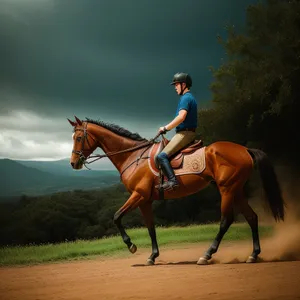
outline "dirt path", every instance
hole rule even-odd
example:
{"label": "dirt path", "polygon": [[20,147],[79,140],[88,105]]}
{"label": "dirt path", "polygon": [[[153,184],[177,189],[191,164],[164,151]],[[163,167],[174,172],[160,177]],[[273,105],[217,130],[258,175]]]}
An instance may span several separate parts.
{"label": "dirt path", "polygon": [[97,259],[93,260],[42,265],[28,267],[0,268],[0,300],[7,300],[20,299],[24,300],[33,299],[37,300],[84,299],[88,300],[135,299],[207,299],[211,300],[236,299],[274,299],[289,300],[300,299],[300,260],[269,262],[262,262],[255,264],[238,263],[244,260],[252,246],[243,244],[223,245],[213,264],[205,266],[196,266],[196,261],[206,248],[202,245],[190,245],[183,248],[162,248],[160,258],[155,266],[145,267],[136,265],[145,263],[150,251],[140,250],[137,254],[122,258]]}

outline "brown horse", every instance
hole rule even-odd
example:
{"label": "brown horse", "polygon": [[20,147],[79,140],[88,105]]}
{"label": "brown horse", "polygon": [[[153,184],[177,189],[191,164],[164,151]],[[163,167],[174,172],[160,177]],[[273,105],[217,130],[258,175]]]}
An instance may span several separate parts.
{"label": "brown horse", "polygon": [[[253,241],[253,251],[246,262],[256,262],[261,251],[260,246],[257,215],[249,205],[244,193],[244,185],[248,180],[253,169],[257,165],[260,173],[267,200],[276,221],[284,220],[284,205],[279,184],[273,167],[267,156],[263,151],[256,149],[250,149],[235,143],[222,141],[214,143],[205,147],[205,168],[200,174],[188,174],[177,176],[180,186],[175,190],[165,192],[165,199],[174,199],[196,193],[214,181],[219,190],[221,197],[221,221],[219,231],[212,244],[204,255],[198,259],[198,264],[207,264],[213,254],[217,252],[220,243],[224,235],[234,220],[233,209],[235,205],[244,216],[251,228]],[[114,222],[118,228],[124,242],[127,246],[131,253],[136,253],[137,247],[132,243],[121,222],[122,217],[130,211],[138,207],[142,214],[152,242],[152,252],[146,264],[154,264],[159,254],[152,209],[152,202],[160,197],[155,187],[159,179],[150,168],[148,162],[150,147],[159,142],[155,140],[158,136],[151,140],[142,139],[138,133],[132,133],[125,129],[116,125],[88,119],[86,121],[82,121],[75,117],[75,122],[68,120],[74,128],[73,140],[74,144],[70,163],[74,169],[81,169],[88,159],[95,158],[108,157],[120,173],[121,179],[126,188],[131,195],[124,205],[114,214]],[[92,152],[99,146],[106,155],[91,156]]]}

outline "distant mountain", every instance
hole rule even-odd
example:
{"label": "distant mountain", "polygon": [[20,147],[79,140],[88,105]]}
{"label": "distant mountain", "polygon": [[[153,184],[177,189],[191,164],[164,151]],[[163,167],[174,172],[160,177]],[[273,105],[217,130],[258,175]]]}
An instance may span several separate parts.
{"label": "distant mountain", "polygon": [[39,195],[71,190],[78,189],[89,189],[102,188],[120,182],[119,172],[115,171],[78,171],[73,173],[66,170],[69,168],[73,171],[69,166],[65,168],[63,161],[57,162],[21,161],[23,162],[6,159],[0,159],[0,197],[8,197],[19,196],[23,194],[30,195]]}
{"label": "distant mountain", "polygon": [[117,172],[117,171],[113,164],[108,160],[99,162],[99,160],[89,165],[87,165],[91,170],[86,169],[84,166],[82,170],[73,170],[70,164],[70,159],[60,159],[62,160],[50,161],[43,161],[21,160],[14,160],[17,162],[25,166],[30,167],[36,168],[36,169],[57,175],[71,175],[80,176],[84,175],[85,176],[89,175],[90,176],[94,176],[96,171],[112,171]]}

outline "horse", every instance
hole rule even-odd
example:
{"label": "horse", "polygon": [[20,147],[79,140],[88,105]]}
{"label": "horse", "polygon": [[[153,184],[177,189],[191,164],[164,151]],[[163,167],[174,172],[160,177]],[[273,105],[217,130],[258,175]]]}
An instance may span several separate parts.
{"label": "horse", "polygon": [[[285,204],[273,165],[265,152],[259,149],[251,149],[239,144],[228,141],[218,141],[206,146],[190,146],[196,156],[201,149],[205,164],[205,168],[199,173],[187,173],[176,177],[180,186],[174,190],[164,191],[164,200],[180,198],[193,194],[205,188],[212,182],[217,186],[221,197],[221,219],[218,233],[209,248],[197,261],[197,265],[206,265],[217,251],[222,239],[234,220],[234,207],[238,208],[245,218],[252,231],[253,251],[246,261],[248,263],[256,262],[261,251],[258,226],[258,217],[249,204],[245,194],[245,185],[254,169],[258,169],[268,205],[276,222],[284,221],[285,209]],[[73,147],[70,162],[73,169],[80,169],[87,163],[88,159],[108,157],[119,172],[121,180],[130,195],[127,201],[113,216],[114,223],[117,227],[122,238],[131,253],[135,253],[137,248],[125,230],[122,224],[122,218],[132,210],[139,208],[149,233],[152,245],[152,252],[145,264],[152,266],[159,255],[159,249],[157,241],[152,206],[152,202],[159,199],[159,191],[155,187],[160,178],[151,168],[149,160],[154,154],[150,153],[152,148],[162,142],[156,141],[160,134],[153,139],[148,140],[117,125],[91,119],[81,120],[75,116],[75,122],[67,119],[73,128]],[[99,146],[105,154],[101,155],[91,155]],[[183,156],[184,149],[179,153]]]}

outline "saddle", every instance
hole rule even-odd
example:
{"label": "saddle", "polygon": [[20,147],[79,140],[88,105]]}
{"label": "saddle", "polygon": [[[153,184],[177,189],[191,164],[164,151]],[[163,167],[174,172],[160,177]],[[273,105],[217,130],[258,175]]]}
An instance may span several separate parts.
{"label": "saddle", "polygon": [[[190,154],[194,152],[203,146],[203,141],[201,140],[195,140],[184,148],[170,158],[170,164],[174,170],[175,169],[181,168],[183,163],[185,153],[186,154]],[[164,141],[159,143],[159,148],[156,152],[154,159],[157,169],[159,165],[157,161],[157,156],[162,150],[169,142],[170,141],[165,138],[162,140]]]}

